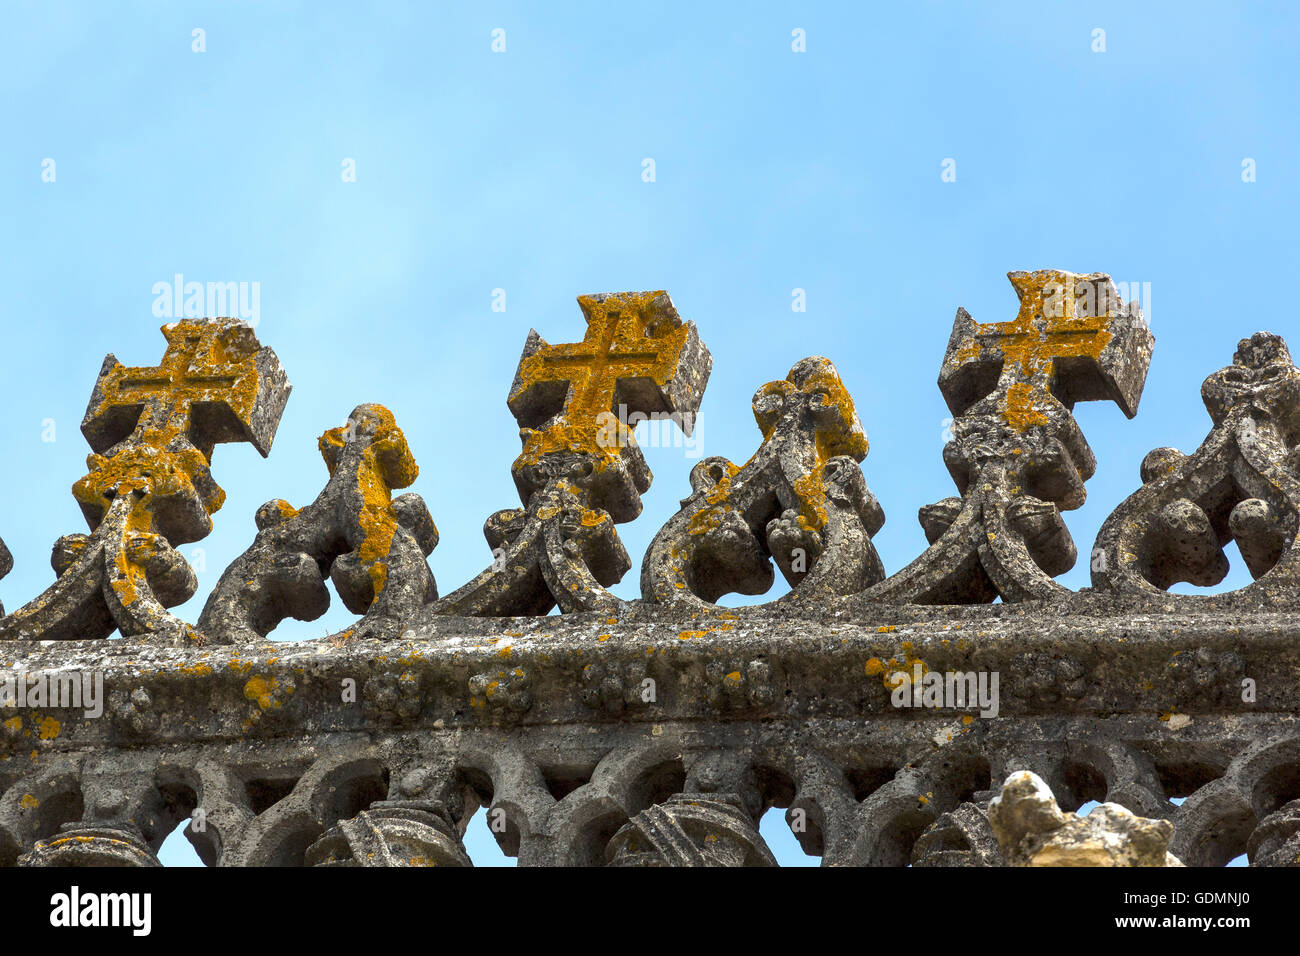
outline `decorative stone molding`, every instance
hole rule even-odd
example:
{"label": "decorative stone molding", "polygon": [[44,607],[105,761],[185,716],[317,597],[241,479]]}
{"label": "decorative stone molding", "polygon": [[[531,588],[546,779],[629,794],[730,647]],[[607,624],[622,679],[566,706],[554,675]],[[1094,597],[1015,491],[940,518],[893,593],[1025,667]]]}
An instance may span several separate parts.
{"label": "decorative stone molding", "polygon": [[[1064,814],[1094,799],[1172,826],[1168,850],[1188,866],[1221,865],[1245,852],[1253,865],[1293,865],[1300,784],[1300,652],[1295,538],[1300,520],[1300,377],[1279,337],[1259,332],[1202,389],[1214,427],[1192,456],[1159,449],[1142,464],[1143,484],[1106,523],[1091,556],[1094,587],[1074,594],[1053,580],[1076,556],[1061,513],[1078,506],[1095,461],[1070,413],[1075,401],[1109,399],[1135,414],[1153,343],[1137,309],[1119,302],[1103,274],[1011,273],[1022,307],[1014,322],[979,325],[959,310],[939,380],[955,421],[944,457],[961,495],[920,509],[930,547],[890,576],[871,543],[885,516],[858,467],[868,449],[858,410],[828,359],[805,358],[753,400],[762,442],[746,464],[706,458],[690,474],[692,493],[654,538],[641,568],[642,600],[624,601],[607,591],[632,565],[613,527],[636,517],[651,476],[633,439],[631,412],[668,414],[689,431],[713,360],[663,291],[581,297],[588,332],[580,344],[552,346],[530,333],[508,401],[524,442],[513,471],[523,507],[495,513],[484,526],[494,564],[441,599],[425,559],[438,541],[430,511],[409,488],[419,471],[400,428],[383,405],[363,404],[320,439],[329,477],[318,498],[298,511],[276,498],[259,510],[257,538],[221,577],[195,627],[166,612],[195,590],[176,545],[202,537],[223,498],[209,472],[215,442],[246,439],[266,454],[290,388],[273,354],[236,320],[184,321],[164,327],[169,350],[155,370],[105,363],[82,428],[96,454],[75,491],[91,530],[55,545],[56,584],[0,622],[0,864],[149,864],[179,825],[208,865],[467,865],[461,838],[474,812],[487,811],[495,839],[520,865],[772,865],[758,821],[777,807],[803,849],[829,865],[1006,865],[992,819],[996,784],[1018,770],[1038,774]],[[332,587],[358,620],[335,636],[283,644],[266,639],[283,617],[318,617]],[[1173,580],[1214,581],[1227,540],[1236,541],[1256,583],[1213,597],[1166,593]],[[18,710],[15,675],[45,689],[93,673],[102,678],[102,709],[43,690]],[[724,610],[712,603],[726,593],[763,593],[777,565],[791,592],[761,605]],[[1000,678],[994,707],[943,694],[979,676]],[[937,694],[898,702],[898,671]]]}

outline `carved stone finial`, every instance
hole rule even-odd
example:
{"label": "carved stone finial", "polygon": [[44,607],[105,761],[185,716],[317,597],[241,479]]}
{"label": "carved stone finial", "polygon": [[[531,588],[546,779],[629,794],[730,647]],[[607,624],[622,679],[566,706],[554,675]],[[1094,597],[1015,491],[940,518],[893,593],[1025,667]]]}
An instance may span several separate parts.
{"label": "carved stone finial", "polygon": [[257,515],[259,532],[252,546],[225,571],[199,619],[200,630],[214,641],[239,642],[265,635],[287,616],[310,621],[322,615],[330,603],[323,577],[329,576],[348,610],[366,616],[365,625],[380,619],[394,625],[403,617],[437,597],[436,584],[425,560],[437,544],[438,532],[422,498],[413,492],[394,498],[391,491],[412,485],[420,470],[392,413],[380,404],[364,404],[353,410],[346,425],[325,431],[318,444],[331,478],[316,500],[299,511],[278,498],[262,506]]}
{"label": "carved stone finial", "polygon": [[962,495],[922,508],[919,516],[931,546],[920,558],[865,596],[880,601],[922,603],[968,603],[1053,597],[1065,592],[1051,577],[1072,567],[1077,553],[1059,512],[1080,507],[1085,499],[1084,481],[1095,472],[1096,460],[1070,412],[1076,401],[1113,399],[1129,417],[1134,416],[1150,360],[1153,338],[1135,303],[1122,304],[1108,275],[1077,275],[1056,270],[1008,273],[1021,301],[1015,321],[980,325],[959,308],[938,383],[954,416],[953,439],[944,450],[944,460]]}
{"label": "carved stone finial", "polygon": [[436,605],[437,613],[467,615],[542,614],[558,602],[562,611],[612,609],[621,603],[604,589],[619,580],[632,565],[612,525],[634,519],[641,511],[640,494],[650,486],[651,474],[634,439],[630,415],[668,414],[689,435],[711,368],[711,358],[692,322],[683,322],[665,291],[579,296],[589,330],[581,343],[551,346],[531,330],[507,401],[520,426],[524,449],[511,468],[525,508],[500,511],[487,520],[484,533],[496,556],[493,566]]}
{"label": "carved stone finial", "polygon": [[40,597],[0,622],[0,639],[37,638],[44,640],[105,637],[117,626],[126,636],[160,631],[194,640],[194,630],[164,610],[191,597],[198,582],[175,546],[203,538],[211,529],[211,514],[221,507],[225,495],[210,474],[211,450],[219,442],[248,441],[266,456],[291,387],[272,349],[261,347],[251,327],[233,318],[176,321],[161,328],[169,344],[161,363],[153,368],[127,368],[109,354],[103,365],[81,428],[94,453],[88,459],[89,473],[72,487],[93,534],[66,536],[56,543],[51,561],[60,579]]}
{"label": "carved stone finial", "polygon": [[1180,867],[1184,865],[1167,849],[1175,829],[1170,820],[1139,817],[1117,803],[1104,803],[1096,807],[1085,817],[1063,812],[1045,782],[1031,771],[1021,771],[1008,776],[1000,794],[989,804],[988,819],[1007,864],[1014,866],[1104,866],[1108,867],[1159,866]]}
{"label": "carved stone finial", "polygon": [[1094,548],[1092,566],[1094,586],[1100,590],[1155,594],[1181,581],[1203,586],[1217,584],[1229,571],[1223,546],[1234,540],[1255,582],[1242,592],[1278,597],[1300,593],[1300,549],[1295,546],[1300,530],[1300,375],[1281,336],[1261,331],[1239,343],[1232,364],[1207,377],[1200,392],[1214,427],[1191,457],[1167,447],[1152,450],[1141,463],[1142,488],[1125,500],[1103,525]]}
{"label": "carved stone finial", "polygon": [[883,568],[870,538],[883,525],[884,513],[867,487],[858,464],[868,452],[868,442],[849,394],[831,361],[814,355],[797,363],[785,379],[761,386],[753,400],[754,415],[764,438],[759,450],[742,468],[719,456],[697,463],[691,474],[692,494],[654,539],[642,564],[642,595],[650,602],[703,604],[731,592],[759,595],[773,584],[772,557],[789,583],[807,597],[855,593],[883,578]]}

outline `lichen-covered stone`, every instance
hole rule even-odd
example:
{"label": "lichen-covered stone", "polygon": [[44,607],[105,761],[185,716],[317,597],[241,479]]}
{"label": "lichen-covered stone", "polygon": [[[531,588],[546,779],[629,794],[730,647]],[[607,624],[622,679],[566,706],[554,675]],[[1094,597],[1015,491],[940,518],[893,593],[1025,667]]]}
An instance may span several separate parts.
{"label": "lichen-covered stone", "polygon": [[989,804],[988,819],[1007,863],[1016,866],[1183,866],[1167,849],[1174,829],[1170,820],[1139,817],[1118,804],[1104,803],[1092,809],[1086,818],[1063,812],[1044,781],[1031,771],[1021,771],[1008,777],[1000,794]]}

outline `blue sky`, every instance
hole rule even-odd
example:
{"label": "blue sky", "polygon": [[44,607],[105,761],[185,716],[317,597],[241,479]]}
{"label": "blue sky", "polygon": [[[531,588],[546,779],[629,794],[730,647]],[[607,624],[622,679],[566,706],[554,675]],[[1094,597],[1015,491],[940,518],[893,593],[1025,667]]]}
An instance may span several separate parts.
{"label": "blue sky", "polygon": [[[485,516],[519,501],[508,470],[520,444],[504,398],[530,326],[554,343],[582,336],[579,293],[666,288],[713,352],[714,370],[700,413],[700,452],[745,460],[758,444],[749,397],[809,353],[831,357],[855,399],[872,447],[863,469],[888,518],[875,543],[892,573],[924,549],[916,508],[955,493],[940,458],[947,412],[934,381],[958,305],[981,321],[1009,320],[1017,309],[1007,270],[1059,268],[1150,286],[1147,312],[1157,343],[1138,417],[1130,423],[1113,404],[1083,403],[1075,413],[1100,462],[1086,505],[1066,518],[1084,556],[1104,516],[1139,485],[1138,462],[1154,446],[1197,447],[1210,424],[1198,397],[1202,378],[1230,361],[1237,339],[1264,328],[1300,341],[1287,278],[1296,260],[1300,170],[1296,8],[1285,4],[1131,3],[508,4],[148,3],[8,3],[0,13],[0,267],[6,347],[0,533],[17,560],[0,593],[12,611],[52,582],[47,556],[54,537],[86,528],[68,488],[86,469],[79,423],[104,354],[145,366],[163,354],[153,287],[180,272],[187,280],[259,283],[261,342],[275,348],[295,388],[267,461],[246,445],[218,445],[212,471],[229,496],[203,548],[200,593],[177,613],[193,621],[220,571],[252,541],[254,510],[271,497],[307,504],[326,480],[315,438],[363,401],[391,407],[423,469],[418,483],[443,536],[430,564],[447,594],[491,560],[480,530]],[[614,591],[635,597],[640,554],[689,487],[683,448],[647,448],[655,479],[641,518],[619,530],[637,565]],[[338,602],[320,621],[284,623],[275,637],[310,638],[346,625],[351,618]],[[791,312],[793,289],[806,289],[807,312]],[[807,52],[792,52],[792,30],[805,30]],[[1084,560],[1062,582],[1087,584]],[[492,52],[492,30],[505,30],[505,52]],[[506,311],[492,311],[493,289],[505,289]],[[1243,182],[1243,160],[1254,160],[1255,182]],[[1249,580],[1235,567],[1223,588]]]}

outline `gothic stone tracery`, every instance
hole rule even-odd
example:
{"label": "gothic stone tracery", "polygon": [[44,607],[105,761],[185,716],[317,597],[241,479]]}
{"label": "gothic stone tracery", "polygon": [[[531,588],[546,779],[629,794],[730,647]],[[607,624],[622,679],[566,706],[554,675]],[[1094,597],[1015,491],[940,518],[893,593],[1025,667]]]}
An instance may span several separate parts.
{"label": "gothic stone tracery", "polygon": [[[188,320],[164,326],[168,350],[156,368],[127,368],[107,358],[82,424],[93,453],[73,491],[91,530],[55,542],[51,588],[0,621],[0,707],[0,865],[156,865],[159,844],[179,824],[208,865],[465,866],[464,827],[481,807],[501,848],[524,865],[773,865],[758,819],[778,807],[803,849],[829,865],[981,866],[1087,859],[1119,834],[1126,849],[1107,860],[1219,865],[1245,852],[1254,866],[1300,863],[1299,701],[1300,376],[1281,337],[1257,332],[1201,388],[1211,432],[1192,454],[1157,448],[1140,463],[1140,487],[1113,512],[1089,554],[1094,586],[1075,594],[1053,580],[1078,558],[1062,513],[1080,505],[1096,462],[1071,412],[1075,402],[1107,399],[1135,415],[1154,342],[1141,315],[1102,274],[1011,272],[1020,307],[1013,321],[979,324],[959,309],[938,381],[955,421],[943,458],[960,494],[919,510],[930,548],[890,574],[871,543],[886,515],[863,474],[872,409],[859,409],[829,359],[806,356],[754,395],[758,445],[745,464],[711,456],[690,471],[688,496],[655,537],[641,565],[641,600],[622,600],[608,590],[633,564],[613,526],[636,518],[651,476],[632,435],[635,413],[668,415],[690,431],[713,363],[697,329],[662,291],[580,296],[587,334],[577,343],[552,346],[530,331],[508,399],[523,445],[512,469],[522,506],[487,517],[491,566],[442,598],[425,560],[439,540],[432,512],[411,488],[420,471],[398,423],[383,404],[360,403],[344,424],[322,423],[323,491],[300,508],[274,497],[256,513],[257,536],[222,576],[194,625],[170,614],[197,586],[176,546],[203,537],[224,497],[210,473],[216,443],[245,440],[267,454],[290,389],[274,353],[236,319]],[[312,620],[328,607],[331,587],[357,622],[320,640],[273,644],[266,637],[286,616]],[[921,693],[948,675],[999,675],[1001,698],[991,714],[967,699],[932,708]],[[1219,582],[1235,541],[1254,583],[1212,598],[1168,593],[1174,582]],[[725,610],[714,602],[727,593],[765,594],[776,567],[792,590],[758,606]],[[95,672],[103,679],[102,709],[67,694]],[[1110,806],[1077,824],[1068,811],[1095,799]],[[901,710],[895,692],[907,681],[920,705]],[[0,543],[0,577],[12,563]]]}

